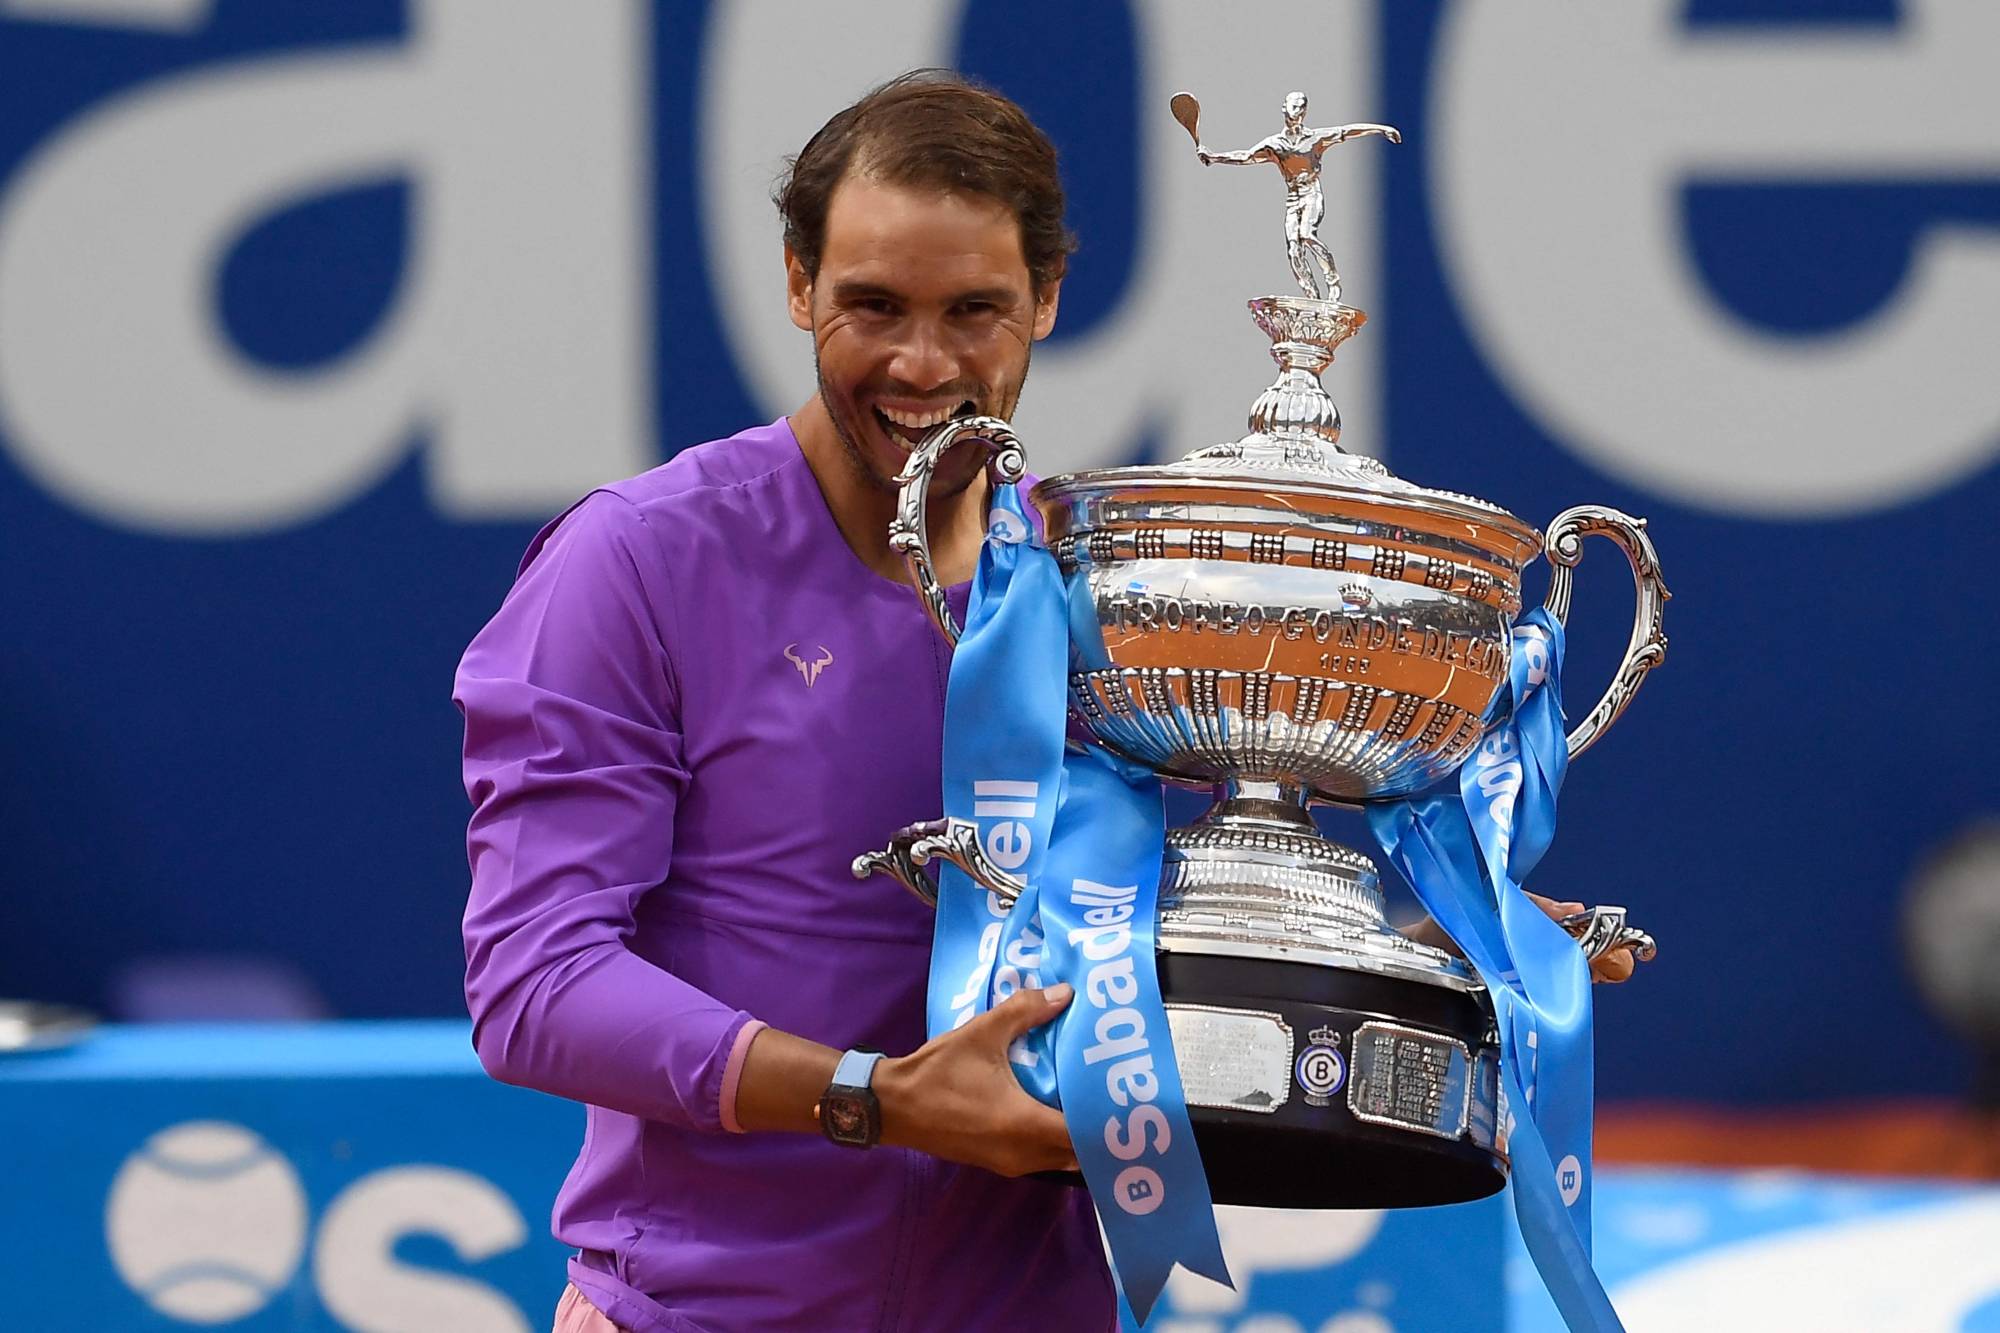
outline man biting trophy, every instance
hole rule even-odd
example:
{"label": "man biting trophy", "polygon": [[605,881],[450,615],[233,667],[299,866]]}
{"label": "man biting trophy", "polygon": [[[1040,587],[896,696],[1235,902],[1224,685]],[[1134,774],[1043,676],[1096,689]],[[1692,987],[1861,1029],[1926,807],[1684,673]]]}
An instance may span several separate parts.
{"label": "man biting trophy", "polygon": [[[879,879],[856,885],[849,860],[936,813],[960,664],[934,625],[982,621],[973,575],[1001,539],[1041,550],[991,458],[1024,387],[1033,345],[1052,331],[1071,246],[1053,147],[1015,103],[949,74],[923,70],[889,82],[834,116],[800,149],[778,189],[786,302],[813,346],[818,390],[789,416],[680,451],[663,467],[594,491],[536,535],[504,604],[465,652],[454,695],[464,715],[472,889],[465,917],[466,991],[479,1058],[492,1076],[586,1104],[587,1132],[553,1212],[554,1235],[574,1249],[557,1330],[914,1329],[1115,1328],[1117,1303],[1090,1191],[1077,1187],[1080,1142],[1047,1087],[1023,1087],[1020,1061],[1077,992],[1010,963],[1005,949],[940,987],[940,924],[932,905]],[[887,859],[935,898],[908,836]],[[1600,968],[1629,972],[1628,938],[1606,936]],[[921,529],[922,577],[908,566],[910,524]],[[958,1019],[938,1027],[937,1006],[965,995]],[[1151,948],[1133,953],[1133,975],[1154,970]],[[1023,802],[1016,790],[981,797],[995,808]]]}

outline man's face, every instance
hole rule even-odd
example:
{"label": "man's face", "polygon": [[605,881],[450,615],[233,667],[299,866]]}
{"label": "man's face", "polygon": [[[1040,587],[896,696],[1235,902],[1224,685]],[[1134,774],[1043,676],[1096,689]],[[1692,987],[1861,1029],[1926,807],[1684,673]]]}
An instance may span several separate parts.
{"label": "man's face", "polygon": [[1285,98],[1283,105],[1283,114],[1288,123],[1296,124],[1302,120],[1307,108],[1307,100],[1302,94],[1292,93]]}
{"label": "man's face", "polygon": [[[977,414],[1011,419],[1025,378],[1033,342],[1047,335],[1055,322],[1058,282],[1036,293],[1022,252],[1019,222],[1005,205],[988,197],[893,185],[850,173],[831,195],[819,273],[810,279],[794,256],[787,252],[789,303],[793,322],[813,334],[820,395],[850,458],[868,482],[890,490],[914,443],[948,417]],[[934,476],[933,493],[961,490],[977,476],[986,455],[976,444],[947,459]]]}

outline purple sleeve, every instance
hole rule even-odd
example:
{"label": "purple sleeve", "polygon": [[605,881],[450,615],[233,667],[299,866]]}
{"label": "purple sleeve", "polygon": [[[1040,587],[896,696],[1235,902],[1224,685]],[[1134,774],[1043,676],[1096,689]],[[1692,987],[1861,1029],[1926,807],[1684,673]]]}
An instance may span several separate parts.
{"label": "purple sleeve", "polygon": [[464,782],[474,808],[466,837],[473,884],[464,920],[466,992],[478,1057],[494,1078],[646,1118],[707,1130],[724,1126],[721,1098],[738,1035],[751,1018],[628,950],[638,898],[665,880],[672,857],[676,808],[689,780],[679,726],[668,577],[639,511],[621,497],[599,491],[538,536],[504,605],[466,650],[453,696],[465,718]]}

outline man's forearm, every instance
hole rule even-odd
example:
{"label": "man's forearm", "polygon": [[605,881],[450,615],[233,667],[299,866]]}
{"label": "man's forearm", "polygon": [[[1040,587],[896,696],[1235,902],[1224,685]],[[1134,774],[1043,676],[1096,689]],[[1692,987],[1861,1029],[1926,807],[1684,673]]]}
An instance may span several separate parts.
{"label": "man's forearm", "polygon": [[467,998],[474,1022],[473,1041],[483,1067],[498,1080],[649,1119],[694,1128],[719,1129],[725,1121],[721,1096],[735,1039],[750,1017],[630,952],[621,943],[603,942],[564,956],[545,943],[538,949],[526,929],[495,941],[480,939],[468,977]]}
{"label": "man's forearm", "polygon": [[752,1037],[740,1070],[735,1091],[734,1118],[744,1132],[771,1131],[819,1132],[814,1107],[830,1082],[841,1052],[819,1043],[768,1026]]}
{"label": "man's forearm", "polygon": [[[994,1009],[900,1057],[885,1058],[875,1065],[871,1086],[879,1103],[881,1142],[1012,1176],[1039,1171],[1074,1169],[1076,1164],[1062,1112],[1033,1100],[1021,1087],[1006,1057],[1010,1044],[1025,1032],[1054,1018],[1070,1000],[1068,986],[1018,992]],[[817,1132],[816,1105],[832,1079],[840,1053],[827,1046],[766,1026],[751,1036],[736,1082],[732,1115],[742,1130]]]}

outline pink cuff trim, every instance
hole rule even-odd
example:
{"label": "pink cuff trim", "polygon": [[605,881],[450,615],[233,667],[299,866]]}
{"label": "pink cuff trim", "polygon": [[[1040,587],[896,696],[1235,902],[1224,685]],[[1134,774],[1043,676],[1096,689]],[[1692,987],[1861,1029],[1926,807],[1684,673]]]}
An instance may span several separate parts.
{"label": "pink cuff trim", "polygon": [[735,1103],[741,1071],[752,1041],[768,1024],[751,1018],[737,1033],[726,1063],[719,1098],[720,1123],[727,1132],[739,1134],[745,1132],[737,1119]]}

